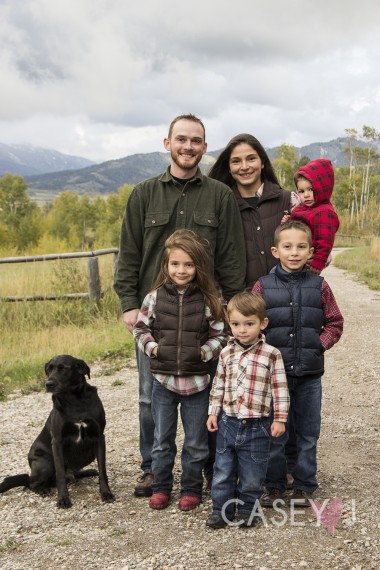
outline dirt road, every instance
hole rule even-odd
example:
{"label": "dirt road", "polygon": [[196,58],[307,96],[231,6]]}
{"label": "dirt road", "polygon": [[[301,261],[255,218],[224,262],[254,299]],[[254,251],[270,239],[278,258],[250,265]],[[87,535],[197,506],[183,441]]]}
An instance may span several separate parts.
{"label": "dirt road", "polygon": [[[178,483],[170,508],[160,512],[150,510],[146,499],[133,498],[132,491],[139,468],[137,402],[137,375],[133,364],[115,373],[105,373],[104,366],[93,366],[91,382],[97,385],[106,410],[108,423],[106,430],[110,484],[118,500],[113,504],[101,504],[96,479],[78,481],[70,490],[73,506],[70,510],[58,510],[55,505],[55,496],[43,499],[26,490],[16,489],[0,496],[0,567],[4,570],[75,570],[82,568],[89,570],[172,570],[235,569],[276,570],[293,568],[355,570],[380,569],[380,485],[379,454],[380,295],[353,280],[351,276],[333,266],[325,270],[325,277],[331,286],[345,318],[345,331],[340,343],[327,353],[323,401],[323,423],[319,449],[319,489],[314,496],[319,510],[324,506],[320,524],[311,509],[293,511],[287,507],[280,512],[264,509],[261,523],[252,530],[232,528],[214,531],[205,528],[205,521],[210,511],[210,497],[206,493],[202,506],[189,514],[178,511]],[[44,393],[14,398],[0,405],[0,477],[28,470],[26,457],[29,447],[41,428],[51,407],[51,397]]]}

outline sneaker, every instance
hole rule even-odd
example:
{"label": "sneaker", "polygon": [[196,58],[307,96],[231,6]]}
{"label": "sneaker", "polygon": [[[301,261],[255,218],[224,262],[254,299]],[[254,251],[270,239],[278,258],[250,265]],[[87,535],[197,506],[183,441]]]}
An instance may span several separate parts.
{"label": "sneaker", "polygon": [[192,510],[198,506],[200,506],[199,505],[201,501],[200,497],[194,496],[183,495],[180,499],[179,503],[178,504],[178,508],[182,511],[188,511]]}
{"label": "sneaker", "polygon": [[219,515],[213,514],[211,514],[206,521],[206,526],[207,526],[214,529],[220,529],[226,527],[227,525],[226,521]]}
{"label": "sneaker", "polygon": [[152,494],[152,485],[154,478],[153,474],[148,472],[140,476],[137,480],[137,484],[134,489],[134,495],[138,497],[150,497]]}
{"label": "sneaker", "polygon": [[289,498],[290,502],[294,501],[293,506],[296,507],[309,507],[311,506],[311,502],[313,495],[312,493],[308,493],[302,490],[298,489],[294,489],[291,494]]}
{"label": "sneaker", "polygon": [[278,500],[283,500],[284,498],[284,494],[280,489],[274,488],[267,488],[265,493],[261,496],[260,502],[261,506],[266,507],[273,507],[273,503]]}
{"label": "sneaker", "polygon": [[153,509],[160,510],[165,508],[168,506],[170,498],[170,495],[169,495],[165,493],[153,493],[149,501],[149,507]]}
{"label": "sneaker", "polygon": [[237,514],[236,518],[236,522],[240,522],[239,527],[240,528],[250,528],[254,527],[257,521],[257,517],[252,517],[252,520],[250,514],[243,513],[245,514]]}

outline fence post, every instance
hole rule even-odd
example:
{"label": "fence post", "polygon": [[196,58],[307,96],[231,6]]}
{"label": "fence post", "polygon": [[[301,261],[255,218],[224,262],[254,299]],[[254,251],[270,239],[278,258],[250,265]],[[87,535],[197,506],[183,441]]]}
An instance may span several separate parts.
{"label": "fence post", "polygon": [[99,302],[101,297],[101,287],[99,270],[99,266],[98,257],[88,257],[88,281],[89,299],[92,301]]}

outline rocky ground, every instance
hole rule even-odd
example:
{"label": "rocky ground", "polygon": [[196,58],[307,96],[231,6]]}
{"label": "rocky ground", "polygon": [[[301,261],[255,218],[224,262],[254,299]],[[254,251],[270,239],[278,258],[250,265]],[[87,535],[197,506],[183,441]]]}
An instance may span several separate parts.
{"label": "rocky ground", "polygon": [[[320,525],[311,509],[293,511],[288,507],[279,512],[268,509],[263,511],[260,524],[253,529],[227,528],[216,532],[205,528],[205,521],[210,511],[210,497],[206,492],[202,505],[188,514],[177,509],[179,468],[177,464],[175,490],[170,508],[159,512],[149,509],[147,500],[133,497],[133,489],[139,470],[138,432],[137,376],[133,361],[115,373],[100,364],[93,367],[91,382],[97,386],[107,413],[106,434],[110,485],[117,498],[114,504],[101,504],[96,479],[82,479],[69,489],[74,506],[68,510],[57,509],[54,495],[43,499],[27,490],[15,489],[0,496],[0,569],[5,570],[72,570],[82,568],[89,570],[175,570],[232,569],[279,570],[293,568],[355,570],[379,569],[380,565],[380,527],[379,414],[380,294],[353,280],[352,276],[332,266],[325,271],[325,276],[332,287],[345,318],[345,332],[340,342],[328,353],[324,384],[322,433],[319,448],[319,487],[314,500],[326,505]],[[51,408],[51,396],[43,392],[20,397],[16,394],[8,401],[0,404],[0,477],[26,471],[28,449],[40,430]]]}

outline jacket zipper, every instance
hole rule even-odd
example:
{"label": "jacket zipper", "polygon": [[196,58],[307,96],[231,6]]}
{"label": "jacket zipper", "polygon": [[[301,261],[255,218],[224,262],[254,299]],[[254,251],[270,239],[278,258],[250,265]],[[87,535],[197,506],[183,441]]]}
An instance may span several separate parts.
{"label": "jacket zipper", "polygon": [[178,324],[177,345],[177,376],[181,375],[180,374],[180,355],[181,345],[182,335],[183,305],[183,296],[181,293],[179,296],[179,317]]}

